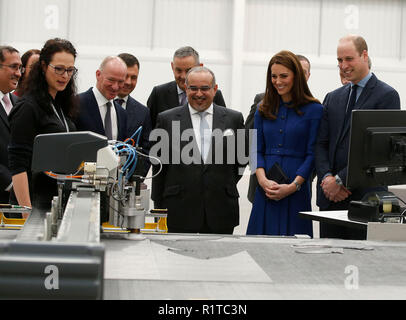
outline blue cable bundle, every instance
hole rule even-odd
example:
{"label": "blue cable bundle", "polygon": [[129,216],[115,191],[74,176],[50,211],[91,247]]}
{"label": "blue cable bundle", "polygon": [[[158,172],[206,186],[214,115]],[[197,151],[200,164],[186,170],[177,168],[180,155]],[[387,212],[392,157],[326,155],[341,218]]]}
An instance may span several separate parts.
{"label": "blue cable bundle", "polygon": [[136,142],[135,147],[131,145],[128,143],[123,142],[119,142],[114,145],[114,149],[117,155],[119,155],[123,153],[128,153],[128,156],[126,161],[122,168],[122,172],[126,172],[128,169],[128,171],[125,177],[127,181],[130,179],[134,172],[136,168],[138,157],[137,150],[136,152],[136,147],[138,147],[141,134],[142,130],[142,126],[141,125],[131,137],[129,140],[133,140],[136,135],[138,134],[138,136]]}

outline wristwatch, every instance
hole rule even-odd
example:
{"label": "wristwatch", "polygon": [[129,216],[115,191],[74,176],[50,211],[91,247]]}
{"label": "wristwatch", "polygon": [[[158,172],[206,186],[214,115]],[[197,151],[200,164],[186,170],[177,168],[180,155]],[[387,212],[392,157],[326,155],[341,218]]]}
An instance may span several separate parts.
{"label": "wristwatch", "polygon": [[293,182],[294,183],[296,187],[296,191],[299,191],[301,188],[301,184],[299,184],[298,181],[297,183],[295,179]]}
{"label": "wristwatch", "polygon": [[336,184],[340,185],[341,187],[343,184],[343,183],[341,179],[338,175],[339,174],[335,175],[335,180]]}

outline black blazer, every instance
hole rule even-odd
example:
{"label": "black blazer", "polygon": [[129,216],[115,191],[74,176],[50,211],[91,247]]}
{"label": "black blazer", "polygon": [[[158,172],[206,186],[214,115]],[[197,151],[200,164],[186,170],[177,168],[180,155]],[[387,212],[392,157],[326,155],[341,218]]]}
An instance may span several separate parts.
{"label": "black blazer", "polygon": [[129,95],[126,103],[127,123],[127,136],[128,138],[132,136],[141,125],[142,127],[142,133],[140,139],[140,145],[144,150],[149,150],[149,135],[152,129],[151,121],[150,116],[150,112],[148,108],[130,96]]}
{"label": "black blazer", "polygon": [[[3,107],[0,103],[0,203],[9,203],[9,197],[10,193],[4,190],[10,185],[12,180],[12,176],[8,164],[8,147],[10,139],[10,126],[7,114]],[[18,99],[14,94],[9,94],[12,105],[14,106]]]}
{"label": "black blazer", "polygon": [[[103,123],[97,102],[92,90],[91,87],[88,91],[78,94],[80,106],[79,110],[79,114],[75,120],[75,124],[78,131],[91,131],[105,136],[105,133]],[[117,140],[124,141],[127,137],[127,118],[125,110],[114,101],[114,107],[116,111],[117,117],[118,133]]]}
{"label": "black blazer", "polygon": [[[317,204],[321,209],[325,209],[330,206],[330,202],[325,196],[320,184],[324,176],[329,172],[334,175],[338,174],[345,186],[346,183],[349,145],[350,122],[344,123],[347,102],[349,97],[351,84],[347,84],[327,94],[323,102],[324,107],[323,116],[320,125],[318,137],[315,148],[315,162],[318,179],[317,186]],[[380,80],[373,74],[364,88],[355,105],[354,109],[400,109],[400,100],[399,95],[396,90]],[[345,201],[360,200],[367,190],[351,190],[353,194]]]}
{"label": "black blazer", "polygon": [[[160,85],[154,87],[147,101],[147,106],[149,107],[151,115],[152,128],[155,128],[156,124],[157,115],[161,112],[169,109],[174,108],[179,106],[179,101],[176,81],[171,81],[171,82]],[[224,99],[220,90],[217,90],[216,94],[212,102],[220,106],[226,106]]]}
{"label": "black blazer", "polygon": [[[247,137],[248,138],[251,144],[251,138],[248,134],[250,129],[254,129],[254,116],[256,111],[258,107],[258,103],[264,98],[265,93],[260,93],[255,96],[253,105],[251,106],[249,115],[246,119],[245,126]],[[250,174],[249,186],[247,196],[248,200],[253,204],[256,189],[258,185],[257,177],[256,176],[255,172]]]}
{"label": "black blazer", "polygon": [[[239,224],[239,211],[237,183],[241,177],[246,163],[238,163],[238,159],[233,160],[234,164],[227,164],[227,139],[236,139],[238,129],[244,129],[243,115],[239,112],[214,105],[213,124],[213,130],[217,129],[221,130],[221,137],[223,144],[217,142],[213,144],[214,137],[211,145],[212,164],[203,164],[194,136],[188,136],[187,141],[180,141],[179,147],[172,143],[174,136],[172,121],[178,121],[181,135],[186,130],[194,131],[188,106],[184,105],[158,114],[157,128],[164,129],[168,133],[169,141],[165,141],[162,145],[166,151],[161,157],[165,162],[162,171],[152,181],[152,198],[159,207],[168,209],[168,218],[167,222],[169,230],[175,228],[190,230],[194,232],[198,232],[206,218],[208,226],[212,231],[233,227]],[[184,163],[179,155],[181,151],[190,150],[192,146],[195,151],[193,155],[193,163]],[[215,164],[216,153],[219,156],[222,152],[224,161],[220,164]],[[225,130],[235,133],[227,137],[223,136]],[[180,161],[174,162],[172,156],[178,156]],[[157,144],[150,149],[152,154]],[[169,156],[168,161],[165,161],[165,156]]]}
{"label": "black blazer", "polygon": [[[139,146],[141,146],[144,154],[148,154],[150,149],[149,136],[152,129],[151,123],[150,112],[148,108],[130,96],[129,95],[126,103],[127,123],[127,137],[131,137],[141,125],[142,129],[141,136],[139,142]],[[150,166],[150,162],[145,158],[145,169],[142,176],[146,176],[149,170]]]}

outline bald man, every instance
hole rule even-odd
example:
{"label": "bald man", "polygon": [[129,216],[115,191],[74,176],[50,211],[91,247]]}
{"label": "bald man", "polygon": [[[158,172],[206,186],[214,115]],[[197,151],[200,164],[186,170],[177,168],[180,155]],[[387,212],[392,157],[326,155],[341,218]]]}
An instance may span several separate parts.
{"label": "bald man", "polygon": [[124,84],[127,72],[127,67],[123,60],[116,56],[109,56],[104,59],[96,73],[96,86],[91,88],[85,92],[79,94],[80,109],[79,114],[76,120],[76,124],[78,131],[91,131],[105,136],[110,140],[116,140],[123,141],[127,138],[127,119],[125,110],[114,101],[114,99],[122,88]]}

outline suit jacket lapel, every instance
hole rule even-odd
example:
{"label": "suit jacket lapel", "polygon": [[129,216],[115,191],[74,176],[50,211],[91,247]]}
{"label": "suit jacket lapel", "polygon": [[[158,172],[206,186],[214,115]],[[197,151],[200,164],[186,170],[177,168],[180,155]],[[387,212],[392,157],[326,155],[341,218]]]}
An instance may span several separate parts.
{"label": "suit jacket lapel", "polygon": [[105,134],[104,127],[102,118],[101,116],[99,107],[95,96],[93,92],[92,88],[90,88],[87,93],[88,93],[89,105],[88,104],[89,109],[89,113],[93,118],[96,122],[97,129],[100,133],[101,131],[104,136]]}
{"label": "suit jacket lapel", "polygon": [[[366,103],[373,92],[375,86],[377,81],[376,75],[372,75],[372,76],[369,80],[366,85],[363,89],[355,105],[354,106],[354,110],[364,109],[370,107]],[[350,121],[346,123],[345,122],[341,136],[341,140],[349,133],[350,125]],[[349,93],[348,91],[348,95],[349,97]],[[345,115],[345,111],[343,114]]]}
{"label": "suit jacket lapel", "polygon": [[[2,104],[0,102],[0,116],[2,120],[5,124],[8,129],[10,129],[9,126],[8,116]],[[10,111],[14,108],[15,104],[17,101],[18,100],[13,98],[14,94],[10,93],[9,96],[12,105],[12,109]]]}
{"label": "suit jacket lapel", "polygon": [[170,109],[179,106],[179,99],[177,90],[177,86],[176,81],[173,81],[169,87],[167,92],[168,96],[166,100],[167,102],[168,100],[168,105],[164,107],[167,109],[165,110]]}
{"label": "suit jacket lapel", "polygon": [[4,108],[2,104],[0,106],[1,107],[0,110],[0,117],[8,129],[9,129],[9,124],[8,117]]}
{"label": "suit jacket lapel", "polygon": [[[179,112],[175,116],[174,120],[179,121],[180,131],[179,129],[180,138],[172,136],[172,140],[173,139],[180,139],[180,148],[179,152],[182,152],[187,145],[188,149],[193,148],[193,150],[190,150],[189,155],[193,156],[193,163],[199,163],[201,160],[201,156],[199,152],[194,152],[195,150],[199,151],[196,138],[194,131],[190,113],[188,105],[186,105],[179,109]],[[191,133],[190,134],[182,138],[183,133],[187,130]],[[172,135],[175,134],[172,129]],[[182,140],[187,138],[185,137],[189,138],[186,140]]]}
{"label": "suit jacket lapel", "polygon": [[[212,131],[216,130],[221,132],[222,134],[225,130],[226,110],[224,107],[220,107],[217,105],[213,103],[213,118]],[[218,152],[222,152],[224,150],[216,150],[216,138],[215,135],[212,135],[210,148],[209,153],[209,157],[211,156],[212,161],[211,162],[211,163],[215,163],[216,155],[216,151]],[[223,159],[224,162],[227,159]],[[222,142],[225,143],[225,141]]]}

